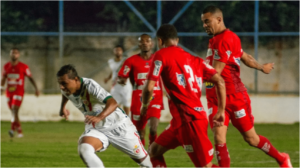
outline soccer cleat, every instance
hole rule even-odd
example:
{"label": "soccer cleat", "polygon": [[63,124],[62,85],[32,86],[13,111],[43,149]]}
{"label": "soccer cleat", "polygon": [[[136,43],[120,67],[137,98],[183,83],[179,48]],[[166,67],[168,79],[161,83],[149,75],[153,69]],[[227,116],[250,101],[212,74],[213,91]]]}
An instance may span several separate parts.
{"label": "soccer cleat", "polygon": [[285,158],[284,162],[280,164],[280,167],[288,168],[292,168],[292,166],[289,155],[286,153],[281,153],[281,155],[285,157]]}
{"label": "soccer cleat", "polygon": [[20,132],[18,135],[18,138],[22,138],[23,136],[22,132],[21,134]]}
{"label": "soccer cleat", "polygon": [[8,133],[11,138],[15,137],[14,136],[14,131],[13,130],[9,130],[9,132]]}

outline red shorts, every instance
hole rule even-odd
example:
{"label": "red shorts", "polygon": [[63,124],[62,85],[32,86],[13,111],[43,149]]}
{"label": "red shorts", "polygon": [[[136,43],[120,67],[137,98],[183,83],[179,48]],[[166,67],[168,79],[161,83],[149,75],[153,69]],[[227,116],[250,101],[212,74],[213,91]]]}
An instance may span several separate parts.
{"label": "red shorts", "polygon": [[131,119],[133,123],[136,127],[138,131],[143,130],[146,126],[147,122],[149,118],[154,117],[158,119],[160,119],[161,113],[161,109],[154,107],[150,107],[150,105],[147,111],[146,117],[140,118],[140,111],[132,111],[131,115]]}
{"label": "red shorts", "polygon": [[168,128],[163,132],[160,135],[155,141],[158,144],[168,149],[173,149],[177,147],[178,146],[182,146],[185,150],[196,167],[202,167],[208,164],[208,163],[212,161],[213,157],[213,148],[212,144],[209,139],[207,133],[208,121],[205,119],[201,120],[196,120],[186,123],[182,125],[178,128],[176,129],[172,128],[172,126]]}
{"label": "red shorts", "polygon": [[[251,129],[254,125],[254,118],[252,114],[251,107],[251,101],[246,91],[243,92],[239,92],[234,94],[226,95],[225,119],[224,125],[228,126],[229,122],[230,119],[232,123],[240,132],[245,132]],[[217,100],[216,98],[208,98],[208,113],[209,117],[210,127],[213,128],[213,117],[217,112],[218,111]]]}
{"label": "red shorts", "polygon": [[9,108],[11,109],[13,105],[16,106],[20,107],[22,102],[24,93],[13,93],[7,92],[6,95]]}

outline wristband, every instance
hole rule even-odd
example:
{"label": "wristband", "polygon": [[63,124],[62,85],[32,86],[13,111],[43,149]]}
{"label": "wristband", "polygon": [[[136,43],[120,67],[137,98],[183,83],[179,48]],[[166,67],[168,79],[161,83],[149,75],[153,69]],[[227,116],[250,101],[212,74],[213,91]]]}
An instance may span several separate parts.
{"label": "wristband", "polygon": [[144,104],[143,102],[142,105],[143,109],[144,107],[147,108],[148,107],[150,103]]}

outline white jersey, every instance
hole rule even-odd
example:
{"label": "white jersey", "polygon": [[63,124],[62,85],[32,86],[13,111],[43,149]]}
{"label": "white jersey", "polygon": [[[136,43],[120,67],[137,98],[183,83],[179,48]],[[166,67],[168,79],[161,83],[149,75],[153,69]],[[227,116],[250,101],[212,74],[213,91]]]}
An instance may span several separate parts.
{"label": "white jersey", "polygon": [[[68,96],[62,91],[61,92],[64,96],[70,100],[84,115],[96,116],[102,112],[105,107],[105,106],[107,99],[111,98],[112,96],[96,82],[94,80],[86,78],[81,78],[81,91],[79,95],[76,95],[72,94]],[[117,109],[101,121],[95,125],[95,128],[101,130],[107,130],[114,129],[115,126],[126,118],[126,114],[119,108],[117,108]]]}

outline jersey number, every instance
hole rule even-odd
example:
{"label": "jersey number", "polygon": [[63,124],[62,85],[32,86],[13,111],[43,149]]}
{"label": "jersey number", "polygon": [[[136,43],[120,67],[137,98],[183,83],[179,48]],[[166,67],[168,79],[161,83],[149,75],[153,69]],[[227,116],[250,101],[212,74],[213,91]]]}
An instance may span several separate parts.
{"label": "jersey number", "polygon": [[184,65],[184,67],[186,71],[186,72],[190,74],[190,77],[188,79],[189,84],[191,88],[191,90],[197,93],[199,91],[195,88],[193,88],[193,84],[195,81],[194,73],[193,72],[192,68],[188,65]]}

